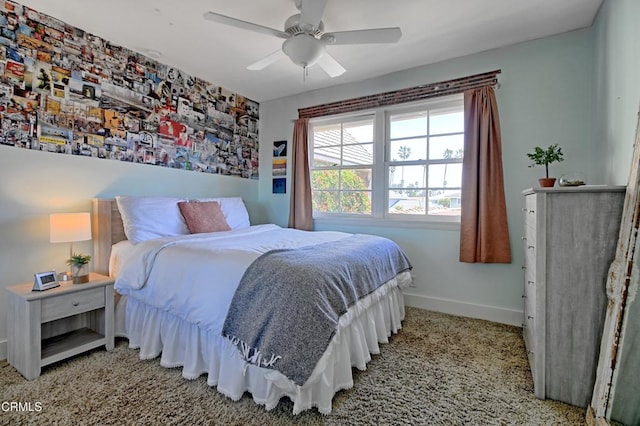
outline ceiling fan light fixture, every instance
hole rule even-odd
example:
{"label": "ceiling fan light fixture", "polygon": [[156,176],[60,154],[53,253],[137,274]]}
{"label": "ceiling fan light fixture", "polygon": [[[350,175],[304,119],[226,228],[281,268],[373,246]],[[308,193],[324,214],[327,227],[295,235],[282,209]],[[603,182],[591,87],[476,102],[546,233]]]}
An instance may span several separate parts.
{"label": "ceiling fan light fixture", "polygon": [[320,40],[308,34],[298,34],[287,39],[283,44],[282,49],[285,54],[290,58],[292,62],[304,68],[314,65],[324,53],[325,49],[324,43]]}
{"label": "ceiling fan light fixture", "polygon": [[284,39],[281,49],[248,66],[248,70],[261,70],[273,63],[284,54],[295,64],[303,68],[305,77],[309,67],[316,64],[332,78],[342,75],[346,70],[327,50],[327,45],[337,45],[395,43],[399,41],[402,34],[400,28],[396,27],[343,31],[325,33],[322,18],[327,0],[293,0],[300,13],[294,14],[286,20],[283,31],[212,12],[205,12],[204,18],[213,22]]}

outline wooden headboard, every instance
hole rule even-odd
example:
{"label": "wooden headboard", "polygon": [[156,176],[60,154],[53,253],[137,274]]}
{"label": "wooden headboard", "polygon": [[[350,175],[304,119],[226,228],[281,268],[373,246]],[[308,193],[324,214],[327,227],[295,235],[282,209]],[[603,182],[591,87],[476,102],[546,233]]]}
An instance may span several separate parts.
{"label": "wooden headboard", "polygon": [[112,245],[116,243],[127,239],[124,230],[122,219],[116,203],[115,199],[104,199],[96,198],[92,200],[92,223],[93,245],[93,268],[95,272],[109,276],[109,262]]}

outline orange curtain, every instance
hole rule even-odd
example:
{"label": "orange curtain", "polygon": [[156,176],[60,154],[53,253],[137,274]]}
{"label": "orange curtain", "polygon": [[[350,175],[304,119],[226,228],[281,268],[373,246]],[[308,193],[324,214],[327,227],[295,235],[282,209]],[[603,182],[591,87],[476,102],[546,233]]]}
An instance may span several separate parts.
{"label": "orange curtain", "polygon": [[313,230],[313,222],[312,199],[310,176],[309,172],[308,135],[308,125],[309,119],[302,118],[295,121],[293,134],[292,151],[292,176],[291,187],[290,210],[288,227],[303,230]]}
{"label": "orange curtain", "polygon": [[462,198],[460,244],[460,261],[475,263],[511,263],[511,256],[504,189],[499,118],[494,89],[490,86],[464,91],[465,133],[463,167],[462,174]]}

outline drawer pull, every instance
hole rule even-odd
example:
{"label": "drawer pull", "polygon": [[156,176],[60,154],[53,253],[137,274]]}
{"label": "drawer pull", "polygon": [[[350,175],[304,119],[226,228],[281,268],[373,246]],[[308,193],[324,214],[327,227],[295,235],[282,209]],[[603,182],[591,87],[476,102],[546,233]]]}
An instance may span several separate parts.
{"label": "drawer pull", "polygon": [[523,294],[522,297],[523,298],[527,298],[527,295]]}
{"label": "drawer pull", "polygon": [[520,238],[524,241],[525,241],[528,239],[524,236],[523,236]]}
{"label": "drawer pull", "polygon": [[535,318],[534,317],[529,315],[529,316],[526,317],[531,320]]}
{"label": "drawer pull", "polygon": [[535,282],[531,280],[528,280],[527,283],[530,284],[534,284]]}
{"label": "drawer pull", "polygon": [[528,213],[532,214],[536,212],[533,210],[528,210]]}
{"label": "drawer pull", "polygon": [[526,323],[523,323],[522,326],[523,329],[527,328],[527,327]]}
{"label": "drawer pull", "polygon": [[526,248],[531,249],[535,249],[535,246],[531,245],[530,245]]}
{"label": "drawer pull", "polygon": [[526,270],[527,268],[527,266],[523,265],[521,267],[522,270]]}
{"label": "drawer pull", "polygon": [[534,351],[530,350],[526,352],[528,352],[528,354],[532,354],[530,355],[534,356]]}
{"label": "drawer pull", "polygon": [[78,301],[74,301],[73,300],[72,305],[75,307],[79,306],[79,302]]}

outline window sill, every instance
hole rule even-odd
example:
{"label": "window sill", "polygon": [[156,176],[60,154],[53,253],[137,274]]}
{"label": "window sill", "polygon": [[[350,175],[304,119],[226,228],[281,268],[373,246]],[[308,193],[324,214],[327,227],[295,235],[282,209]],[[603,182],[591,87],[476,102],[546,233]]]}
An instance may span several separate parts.
{"label": "window sill", "polygon": [[314,218],[314,222],[319,225],[359,226],[369,227],[367,226],[391,228],[403,228],[426,229],[441,230],[460,231],[460,222],[458,217],[457,220],[418,220],[396,219],[386,219],[366,217],[352,217],[342,216],[336,217],[320,216]]}

